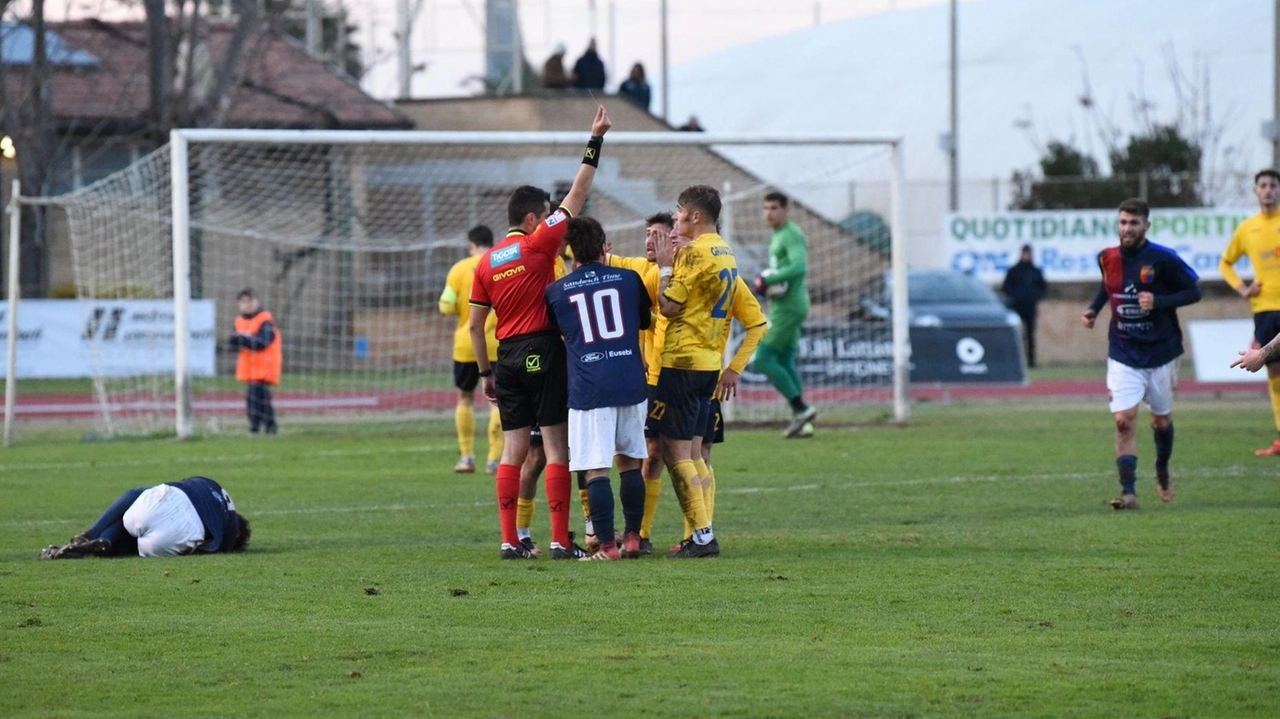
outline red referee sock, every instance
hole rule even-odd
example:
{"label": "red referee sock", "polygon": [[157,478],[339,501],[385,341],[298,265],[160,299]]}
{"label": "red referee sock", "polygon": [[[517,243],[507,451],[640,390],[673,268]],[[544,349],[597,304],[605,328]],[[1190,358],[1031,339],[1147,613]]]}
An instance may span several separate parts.
{"label": "red referee sock", "polygon": [[496,474],[496,486],[501,530],[503,543],[514,546],[519,544],[519,540],[516,527],[519,488],[520,482],[520,465],[504,464],[499,465]]}
{"label": "red referee sock", "polygon": [[546,491],[550,513],[550,521],[552,542],[568,549],[571,545],[569,534],[570,512],[570,504],[572,485],[571,475],[568,466],[563,464],[547,464],[545,477]]}

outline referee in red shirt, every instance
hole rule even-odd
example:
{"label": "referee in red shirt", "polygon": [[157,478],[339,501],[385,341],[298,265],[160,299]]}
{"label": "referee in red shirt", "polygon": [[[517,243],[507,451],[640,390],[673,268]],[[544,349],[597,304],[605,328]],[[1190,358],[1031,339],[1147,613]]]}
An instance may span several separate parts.
{"label": "referee in red shirt", "polygon": [[[568,384],[564,343],[549,318],[544,291],[555,278],[556,261],[563,251],[568,219],[581,211],[595,175],[605,132],[612,126],[605,107],[598,106],[583,160],[571,188],[555,213],[551,212],[550,195],[542,189],[525,185],[516,189],[509,200],[508,217],[511,228],[505,239],[483,255],[477,266],[471,294],[470,332],[486,397],[498,407],[504,433],[504,446],[496,481],[502,540],[501,559],[533,558],[517,537],[516,518],[521,468],[529,449],[530,429],[536,422],[541,428],[546,459],[546,490],[551,518],[551,559],[574,559],[569,532],[571,484],[567,444]],[[498,361],[490,366],[484,325],[490,311],[497,312]]]}

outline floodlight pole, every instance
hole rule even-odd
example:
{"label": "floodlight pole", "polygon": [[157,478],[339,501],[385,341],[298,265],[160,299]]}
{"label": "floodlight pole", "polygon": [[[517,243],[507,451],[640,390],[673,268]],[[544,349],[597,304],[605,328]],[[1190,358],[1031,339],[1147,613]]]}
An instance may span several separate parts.
{"label": "floodlight pole", "polygon": [[669,105],[668,37],[668,13],[667,0],[661,0],[660,6],[661,48],[662,103],[662,120],[670,125]]}
{"label": "floodlight pole", "polygon": [[1280,124],[1280,0],[1276,0],[1274,6],[1273,53],[1273,113],[1270,137],[1273,153],[1272,168],[1280,168],[1280,127],[1276,127]]}
{"label": "floodlight pole", "polygon": [[958,63],[957,0],[950,0],[950,62],[949,95],[950,95],[948,153],[949,157],[949,194],[950,210],[955,213],[959,208],[958,147]]}

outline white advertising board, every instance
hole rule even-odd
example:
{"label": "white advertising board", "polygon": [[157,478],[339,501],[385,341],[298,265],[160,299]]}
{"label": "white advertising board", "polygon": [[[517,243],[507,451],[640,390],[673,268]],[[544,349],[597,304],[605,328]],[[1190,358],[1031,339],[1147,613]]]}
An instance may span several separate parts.
{"label": "white advertising board", "polygon": [[[23,300],[18,306],[17,377],[22,378],[74,378],[98,376],[118,377],[153,374],[171,374],[174,370],[174,331],[173,302],[169,300]],[[197,376],[214,376],[216,343],[215,306],[213,300],[192,300],[190,306],[191,341],[189,358],[190,374]],[[0,338],[7,342],[8,302],[0,302]],[[7,354],[0,352],[0,371],[7,371]]]}
{"label": "white advertising board", "polygon": [[1256,383],[1265,384],[1268,379],[1265,369],[1252,373],[1230,366],[1239,356],[1239,351],[1247,349],[1252,345],[1254,328],[1252,319],[1232,320],[1201,320],[1189,322],[1187,326],[1197,381],[1204,382]]}
{"label": "white advertising board", "polygon": [[[1009,267],[1018,261],[1022,245],[1031,245],[1035,264],[1040,266],[1047,282],[1072,282],[1101,280],[1095,256],[1103,249],[1118,244],[1117,222],[1118,214],[1116,210],[1065,210],[1055,211],[964,212],[946,215],[942,229],[947,268],[974,274],[985,282],[995,285],[1001,283]],[[1255,209],[1229,208],[1195,208],[1191,209],[1153,209],[1148,237],[1153,242],[1172,248],[1204,279],[1222,279],[1217,265],[1237,225],[1255,213]],[[1253,273],[1246,257],[1235,268],[1243,277],[1251,278]]]}

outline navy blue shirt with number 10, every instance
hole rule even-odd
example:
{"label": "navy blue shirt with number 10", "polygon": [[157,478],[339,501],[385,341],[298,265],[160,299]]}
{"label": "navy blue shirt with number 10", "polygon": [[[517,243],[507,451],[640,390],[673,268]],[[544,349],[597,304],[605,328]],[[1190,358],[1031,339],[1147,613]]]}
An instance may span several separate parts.
{"label": "navy blue shirt with number 10", "polygon": [[552,321],[564,337],[569,379],[569,409],[580,410],[637,405],[647,399],[645,371],[640,349],[640,331],[650,326],[651,301],[640,276],[632,270],[608,267],[600,263],[588,263],[547,286],[545,295]]}

